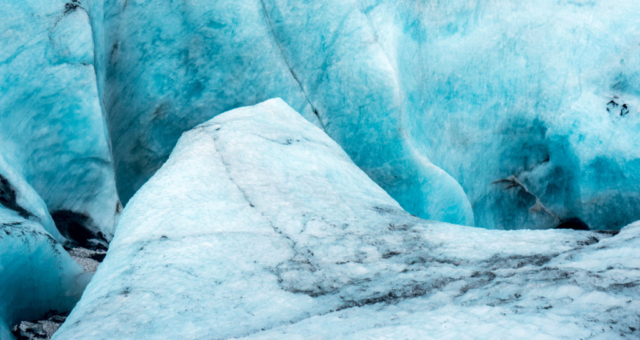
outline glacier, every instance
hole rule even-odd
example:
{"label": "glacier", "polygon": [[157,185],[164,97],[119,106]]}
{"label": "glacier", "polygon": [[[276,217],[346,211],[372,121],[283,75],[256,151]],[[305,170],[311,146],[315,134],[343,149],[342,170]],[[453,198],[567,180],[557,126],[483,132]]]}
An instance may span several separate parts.
{"label": "glacier", "polygon": [[278,98],[250,107],[238,108],[216,117],[183,134],[165,165],[128,201],[106,257],[79,302],[53,339],[217,339],[230,338],[295,339],[422,338],[429,339],[516,338],[555,339],[637,337],[640,309],[638,300],[640,224],[627,225],[619,234],[591,231],[557,230],[496,231],[424,220],[409,214],[350,160],[336,142]]}
{"label": "glacier", "polygon": [[0,157],[37,192],[60,229],[68,239],[86,243],[87,238],[98,240],[105,246],[112,235],[121,208],[117,194],[107,131],[97,87],[97,80],[94,65],[94,47],[90,17],[78,1],[9,0],[0,2],[0,95]]}
{"label": "glacier", "polygon": [[91,0],[3,2],[3,55],[0,65],[3,156],[22,173],[47,204],[55,220],[66,229],[84,229],[108,242],[121,209],[119,198],[126,202],[167,158],[181,133],[227,110],[279,97],[337,141],[357,165],[408,211],[423,218],[493,229],[548,229],[576,217],[593,229],[618,229],[640,218],[637,173],[637,145],[640,63],[634,34],[640,9],[632,2],[538,0],[524,4],[514,0],[433,2],[365,0],[307,2],[279,0],[207,1],[183,5],[168,1]]}
{"label": "glacier", "polygon": [[[631,1],[578,0],[496,1],[389,1],[383,0],[309,1],[268,0],[196,2],[109,0],[89,2],[96,43],[96,71],[113,148],[118,191],[125,203],[167,158],[181,133],[225,111],[278,96],[336,140],[360,168],[410,212],[424,218],[494,229],[547,229],[576,217],[594,229],[618,229],[640,218],[637,172],[640,92],[640,53],[635,33],[639,28],[640,6]],[[514,176],[521,186],[499,181]]]}
{"label": "glacier", "polygon": [[640,243],[640,51],[640,3],[624,0],[455,0],[451,1],[381,0],[201,0],[3,0],[0,5],[0,340],[45,336],[31,325],[59,325],[85,292],[55,339],[200,338],[322,339],[381,338],[499,338],[637,338],[640,326],[638,247]]}

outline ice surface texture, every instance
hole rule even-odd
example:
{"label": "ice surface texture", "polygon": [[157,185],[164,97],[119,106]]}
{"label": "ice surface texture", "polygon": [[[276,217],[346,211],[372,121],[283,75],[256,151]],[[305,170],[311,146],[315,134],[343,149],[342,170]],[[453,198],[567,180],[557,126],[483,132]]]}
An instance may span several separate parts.
{"label": "ice surface texture", "polygon": [[572,339],[585,337],[637,336],[640,311],[638,298],[640,225],[629,226],[615,237],[588,231],[553,230],[541,231],[495,231],[427,221],[412,216],[361,171],[332,139],[278,99],[224,113],[184,134],[164,166],[139,190],[126,207],[107,255],[83,297],[53,339],[216,339],[238,337],[277,339],[442,338],[541,338]]}
{"label": "ice surface texture", "polygon": [[119,204],[105,124],[98,95],[94,61],[94,48],[89,16],[80,3],[73,1],[25,0],[5,0],[0,3],[0,126],[0,157],[31,185],[44,201],[50,213],[64,225],[70,215],[93,234],[102,233],[107,240],[112,236]]}
{"label": "ice surface texture", "polygon": [[[181,133],[227,110],[278,96],[328,133],[367,174],[406,209],[420,217],[496,229],[553,227],[566,218],[579,217],[594,229],[618,228],[640,218],[639,141],[636,137],[640,129],[640,49],[635,34],[639,29],[640,6],[635,1],[488,1],[472,0],[443,2],[366,0],[316,1],[283,0],[207,1],[196,2],[108,0],[92,8],[94,31],[98,33],[98,80],[104,94],[105,111],[114,149],[119,192],[125,202],[156,171],[169,154]],[[527,188],[494,182],[515,175]],[[536,197],[552,214],[535,207]]]}
{"label": "ice surface texture", "polygon": [[[109,240],[119,209],[114,173],[124,202],[164,163],[181,133],[229,109],[279,96],[338,142],[359,167],[410,212],[424,218],[497,229],[548,228],[576,216],[595,229],[616,229],[640,218],[639,142],[640,120],[640,47],[634,34],[640,29],[640,6],[634,1],[485,1],[450,1],[446,3],[386,0],[308,1],[291,0],[203,1],[197,2],[106,0],[69,1],[9,0],[1,5],[3,49],[0,55],[0,134],[3,155],[43,198],[54,218],[67,225],[84,224],[94,234],[100,232]],[[501,181],[513,175],[522,185]],[[114,164],[108,145],[113,143]]]}
{"label": "ice surface texture", "polygon": [[0,340],[14,339],[9,330],[12,325],[23,320],[32,320],[43,317],[48,311],[55,310],[62,312],[70,310],[78,300],[90,278],[90,274],[84,274],[81,266],[72,259],[63,248],[40,224],[17,215],[7,208],[0,206]]}
{"label": "ice surface texture", "polygon": [[44,201],[18,172],[7,164],[0,154],[0,340],[13,339],[9,331],[10,327],[23,320],[30,320],[43,317],[46,313],[52,310],[67,312],[76,304],[91,275],[83,274],[83,270],[65,251],[61,244],[72,244],[57,229]]}
{"label": "ice surface texture", "polygon": [[410,98],[409,131],[419,150],[461,184],[474,208],[476,226],[488,228],[545,228],[559,222],[544,210],[528,211],[537,200],[519,186],[508,188],[509,183],[491,183],[514,174],[550,210],[563,219],[577,215],[593,229],[619,228],[640,218],[639,196],[640,122],[640,46],[635,33],[640,29],[640,3],[633,1],[568,1],[540,0],[523,2],[515,0],[499,1],[470,0],[441,2],[395,1],[365,1],[368,5],[366,11],[380,34],[379,41],[397,56],[400,76]]}

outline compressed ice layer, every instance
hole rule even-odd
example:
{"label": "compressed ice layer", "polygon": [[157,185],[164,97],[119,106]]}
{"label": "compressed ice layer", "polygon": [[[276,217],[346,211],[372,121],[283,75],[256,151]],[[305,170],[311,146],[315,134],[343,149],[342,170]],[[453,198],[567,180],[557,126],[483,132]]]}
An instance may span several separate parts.
{"label": "compressed ice layer", "polygon": [[[579,217],[594,229],[617,229],[639,218],[638,143],[637,135],[640,130],[640,47],[634,34],[640,27],[638,2],[620,1],[459,1],[428,3],[371,0],[362,4],[385,50],[396,57],[399,75],[407,97],[407,127],[410,137],[421,152],[460,183],[473,207],[476,225],[487,228],[545,228],[558,224],[558,219],[540,209],[529,210],[536,202],[535,195],[555,214],[562,218]],[[533,195],[529,194],[520,186],[509,187],[508,182],[492,183],[513,175],[517,176]]]}
{"label": "compressed ice layer", "polygon": [[[507,1],[450,1],[446,3],[364,0],[300,2],[296,0],[206,1],[197,5],[158,1],[109,0],[95,7],[94,27],[99,34],[98,80],[103,92],[108,124],[113,142],[120,196],[126,201],[156,171],[169,154],[181,133],[223,111],[278,96],[327,132],[372,179],[391,194],[405,209],[424,218],[497,229],[548,228],[576,216],[595,229],[617,229],[640,218],[637,171],[640,92],[637,79],[640,69],[636,36],[640,6],[630,1]],[[515,175],[526,187],[510,186],[498,181]],[[539,209],[536,198],[553,214]]]}
{"label": "compressed ice layer", "polygon": [[74,261],[66,252],[62,246],[38,223],[18,216],[8,209],[0,205],[0,339],[5,340],[14,339],[9,330],[11,326],[24,320],[36,320],[43,317],[48,311],[55,310],[62,312],[70,310],[80,298],[83,290],[90,278],[88,274],[84,274],[81,266]]}
{"label": "compressed ice layer", "polygon": [[58,224],[68,225],[68,219],[57,217],[72,214],[84,222],[77,228],[87,228],[92,235],[103,234],[103,238],[110,239],[119,210],[119,206],[105,124],[98,94],[94,62],[94,47],[90,20],[80,1],[7,0],[0,3],[0,94],[0,154],[40,195]]}
{"label": "compressed ice layer", "polygon": [[[339,143],[356,164],[411,213],[431,219],[497,229],[549,228],[575,216],[594,229],[616,229],[638,218],[638,119],[640,61],[635,36],[640,6],[628,1],[563,2],[539,0],[522,5],[518,2],[450,1],[443,5],[410,1],[328,1],[303,3],[288,0],[208,1],[191,4],[117,0],[77,2],[30,0],[26,2],[7,1],[2,4],[3,49],[0,60],[2,154],[44,199],[55,221],[66,230],[83,226],[96,237],[110,238],[119,210],[105,121],[110,128],[120,195],[126,201],[160,167],[182,132],[226,110],[280,96]],[[501,180],[513,176],[524,185],[513,186]]]}
{"label": "compressed ice layer", "polygon": [[239,337],[276,339],[339,338],[454,338],[539,338],[546,335],[565,340],[597,333],[603,336],[633,335],[640,320],[637,286],[640,278],[636,248],[640,239],[640,225],[630,226],[614,237],[594,232],[563,230],[533,231],[494,231],[421,220],[405,212],[386,192],[372,182],[327,135],[300,116],[279,99],[222,114],[184,134],[168,160],[128,203],[106,258],[78,304],[53,339],[217,339]]}

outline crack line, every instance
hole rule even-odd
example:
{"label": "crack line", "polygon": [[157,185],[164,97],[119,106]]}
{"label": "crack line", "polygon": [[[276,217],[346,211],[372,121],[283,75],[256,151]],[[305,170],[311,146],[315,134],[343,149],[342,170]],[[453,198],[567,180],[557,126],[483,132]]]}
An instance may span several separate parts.
{"label": "crack line", "polygon": [[276,35],[274,27],[270,17],[267,11],[266,5],[263,0],[260,0],[261,5],[264,16],[266,21],[269,26],[270,33],[274,41],[280,52],[282,58],[286,66],[289,70],[294,79],[300,88],[306,100],[310,106],[313,112],[317,117],[322,129],[326,131],[325,125],[320,116],[318,111],[312,103],[300,80],[291,66],[285,55],[284,50],[281,44]]}

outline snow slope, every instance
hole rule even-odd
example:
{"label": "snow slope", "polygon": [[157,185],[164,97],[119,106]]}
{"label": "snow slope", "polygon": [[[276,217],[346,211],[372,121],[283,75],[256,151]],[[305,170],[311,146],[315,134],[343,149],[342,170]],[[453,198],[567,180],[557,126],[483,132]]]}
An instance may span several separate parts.
{"label": "snow slope", "polygon": [[558,338],[637,336],[640,311],[637,286],[640,282],[637,247],[640,240],[640,225],[627,226],[618,236],[588,231],[552,230],[495,231],[422,220],[405,212],[387,193],[371,181],[327,135],[306,120],[278,98],[222,114],[184,134],[167,162],[134,196],[124,211],[107,255],[80,301],[53,339],[217,339],[242,337],[275,339],[392,338]]}

